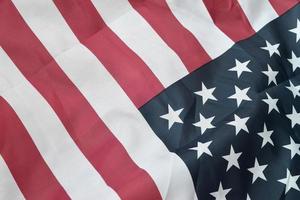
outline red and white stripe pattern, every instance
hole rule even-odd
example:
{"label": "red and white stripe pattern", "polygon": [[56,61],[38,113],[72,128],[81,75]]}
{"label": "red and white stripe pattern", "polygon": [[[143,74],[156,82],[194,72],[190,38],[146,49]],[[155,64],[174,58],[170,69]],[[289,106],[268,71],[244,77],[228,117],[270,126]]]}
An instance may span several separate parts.
{"label": "red and white stripe pattern", "polygon": [[173,200],[190,199],[197,199],[192,179],[186,166],[178,156],[168,150],[152,130],[138,110],[144,104],[167,87],[199,67],[222,54],[236,42],[249,37],[254,34],[265,25],[297,4],[298,0],[256,0],[130,0],[41,0],[1,0],[0,5],[0,111],[0,177],[6,177],[0,179],[0,199],[123,199],[127,200],[144,199],[169,199]]}

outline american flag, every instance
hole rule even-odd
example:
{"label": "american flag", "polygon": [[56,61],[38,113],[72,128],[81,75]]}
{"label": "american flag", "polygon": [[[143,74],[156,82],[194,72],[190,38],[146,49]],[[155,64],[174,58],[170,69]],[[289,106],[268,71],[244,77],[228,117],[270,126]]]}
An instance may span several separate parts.
{"label": "american flag", "polygon": [[242,200],[300,200],[300,9],[299,0],[52,0],[0,0],[0,199],[7,200],[23,199],[36,200],[80,199],[85,200]]}

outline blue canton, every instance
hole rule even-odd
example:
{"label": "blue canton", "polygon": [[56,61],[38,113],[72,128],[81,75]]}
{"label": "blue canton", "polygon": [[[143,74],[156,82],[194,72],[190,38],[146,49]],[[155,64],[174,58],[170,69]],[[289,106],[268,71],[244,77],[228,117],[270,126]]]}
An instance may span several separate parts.
{"label": "blue canton", "polygon": [[300,36],[300,6],[297,6],[287,13],[267,25],[255,35],[248,39],[237,43],[223,55],[198,69],[174,84],[143,106],[140,110],[158,137],[163,141],[170,151],[176,153],[185,163],[190,171],[198,198],[202,200],[300,200],[300,194]]}

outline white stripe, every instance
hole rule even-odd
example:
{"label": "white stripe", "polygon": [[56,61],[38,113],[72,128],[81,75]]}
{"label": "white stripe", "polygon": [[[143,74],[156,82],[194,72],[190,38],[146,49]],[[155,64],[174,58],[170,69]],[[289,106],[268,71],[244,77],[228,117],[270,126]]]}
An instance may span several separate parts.
{"label": "white stripe", "polygon": [[269,0],[238,0],[239,3],[246,15],[250,23],[254,29],[255,31],[259,31],[262,28],[268,23],[278,17],[278,15],[270,3]]}
{"label": "white stripe", "polygon": [[1,155],[0,158],[0,199],[7,200],[22,200],[26,198],[24,197],[10,172],[10,171],[2,157]]}
{"label": "white stripe", "polygon": [[10,104],[21,120],[34,142],[45,161],[57,179],[72,199],[119,199],[113,191],[106,184],[101,177],[77,147],[52,109],[45,100],[25,78],[6,54],[3,49],[0,48],[0,72],[2,81],[1,82],[6,84],[2,86],[0,93],[3,97]]}
{"label": "white stripe", "polygon": [[214,23],[202,0],[167,0],[168,5],[173,13],[180,23],[192,33],[197,39],[203,47],[212,58],[215,58],[219,56],[229,49],[234,43],[231,39],[226,36]]}
{"label": "white stripe", "polygon": [[178,80],[185,76],[188,72],[183,63],[173,50],[168,47],[165,43],[146,21],[135,11],[127,0],[93,0],[92,2],[108,26],[136,53],[140,56],[166,88],[167,87]]}
{"label": "white stripe", "polygon": [[[15,5],[18,6],[17,8],[22,15],[25,16],[25,20],[27,23],[30,22],[30,25],[33,30],[39,30],[41,35],[47,35],[47,38],[40,38],[43,42],[47,42],[47,47],[54,57],[61,53],[61,52],[71,48],[76,40],[74,40],[75,36],[69,33],[67,38],[63,33],[67,31],[71,32],[71,30],[66,30],[65,23],[60,22],[54,26],[50,26],[46,21],[51,21],[53,16],[52,11],[54,5],[51,5],[51,8],[47,9],[47,6],[49,5],[48,0],[39,0],[41,1],[29,0],[24,1],[22,0],[12,0]],[[57,39],[57,35],[63,36],[59,40],[59,42],[55,41]],[[42,16],[40,13],[38,9],[42,9]],[[39,23],[44,20],[45,20],[45,23]]]}
{"label": "white stripe", "polygon": [[[80,43],[55,58],[59,65],[82,93],[104,122],[126,149],[130,156],[138,166],[146,170],[154,180],[163,198],[173,200],[192,199],[195,194],[194,188],[191,176],[185,164],[176,154],[169,152],[167,148],[151,129],[144,118],[125,93],[105,68],[91,52]],[[32,4],[32,8],[40,23],[44,23],[54,29],[58,28],[54,25],[61,23],[61,16],[56,13],[56,10],[52,10],[51,20],[47,19],[41,19],[44,9],[52,9],[52,5],[43,4],[48,7],[39,10],[35,8],[36,4]],[[31,22],[27,21],[35,33],[47,48],[50,42],[47,39],[52,32],[41,31],[31,26]],[[51,42],[60,42],[58,38],[71,37],[70,31],[61,32],[62,35],[57,34],[55,39]],[[78,41],[71,41],[72,44]],[[23,17],[27,19],[23,12]],[[55,43],[50,45],[57,46]],[[68,28],[66,24],[64,29]],[[54,50],[56,52],[61,50]]]}

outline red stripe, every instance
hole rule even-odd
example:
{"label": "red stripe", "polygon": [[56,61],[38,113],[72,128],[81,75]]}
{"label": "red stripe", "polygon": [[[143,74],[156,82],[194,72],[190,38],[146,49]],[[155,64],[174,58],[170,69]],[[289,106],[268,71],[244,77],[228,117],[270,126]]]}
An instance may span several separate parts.
{"label": "red stripe", "polygon": [[255,34],[255,32],[242,9],[239,4],[237,0],[203,0],[203,1],[213,20],[216,25],[221,30],[230,38],[234,41],[236,42],[249,37],[254,34]]}
{"label": "red stripe", "polygon": [[160,82],[145,63],[120,39],[115,34],[109,27],[107,27],[96,10],[91,2],[86,0],[55,0],[56,5],[71,28],[82,44],[89,48],[103,64],[110,73],[117,81],[135,105],[139,108],[164,89],[164,88]]}
{"label": "red stripe", "polygon": [[278,14],[278,15],[282,15],[287,11],[300,2],[299,0],[269,0],[275,10]]}
{"label": "red stripe", "polygon": [[38,200],[42,199],[46,200],[59,199],[70,199],[62,187],[56,179],[50,170],[40,154],[22,123],[8,103],[0,96],[0,145],[1,154],[21,191],[26,199],[33,200]]}
{"label": "red stripe", "polygon": [[134,163],[122,145],[108,129],[73,83],[69,80],[38,39],[22,19],[13,4],[9,1],[3,0],[0,7],[0,44],[23,74],[48,102],[54,110],[79,148],[104,179],[108,185],[112,187],[119,195],[123,199],[127,200],[146,199],[161,199],[159,192],[154,182],[148,174]]}
{"label": "red stripe", "polygon": [[194,36],[186,29],[180,24],[168,6],[165,0],[128,0],[138,13],[143,16],[152,27],[160,36],[177,54],[181,59],[185,65],[189,72],[191,72],[210,61],[211,59],[209,56]]}

